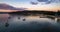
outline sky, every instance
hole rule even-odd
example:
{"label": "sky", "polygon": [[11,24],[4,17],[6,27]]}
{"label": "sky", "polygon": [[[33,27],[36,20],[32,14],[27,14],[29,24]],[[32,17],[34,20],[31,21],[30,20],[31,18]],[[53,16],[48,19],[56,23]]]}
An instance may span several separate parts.
{"label": "sky", "polygon": [[5,3],[15,7],[19,8],[23,7],[21,8],[27,8],[27,10],[52,10],[53,11],[60,10],[60,0],[0,0],[0,3]]}

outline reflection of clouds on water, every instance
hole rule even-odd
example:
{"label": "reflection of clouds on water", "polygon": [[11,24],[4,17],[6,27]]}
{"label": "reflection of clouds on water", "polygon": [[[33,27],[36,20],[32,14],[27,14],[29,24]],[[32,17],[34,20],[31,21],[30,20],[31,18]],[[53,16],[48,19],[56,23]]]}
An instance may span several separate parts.
{"label": "reflection of clouds on water", "polygon": [[2,21],[6,21],[9,15],[7,14],[0,14],[0,23]]}
{"label": "reflection of clouds on water", "polygon": [[[54,23],[54,20],[47,18],[40,18],[40,16],[19,16],[15,15],[17,16],[10,16],[12,17],[8,19],[8,22],[2,23],[4,22],[0,22],[0,32],[5,32],[3,31],[8,32],[50,32],[48,31],[53,32],[51,31],[56,32],[60,32],[60,25],[59,25],[56,23]],[[24,22],[23,19],[26,19]],[[7,18],[7,14],[5,17]],[[20,18],[19,19],[19,17],[20,17]],[[6,25],[5,26],[5,24],[6,24]]]}
{"label": "reflection of clouds on water", "polygon": [[[53,19],[45,18],[41,18],[38,16],[19,16],[15,15],[17,16],[12,16],[10,20],[8,21],[18,21],[23,22],[23,20],[27,20],[25,22],[37,21],[42,22],[54,22],[54,20]],[[19,18],[20,18],[20,19],[19,20]]]}

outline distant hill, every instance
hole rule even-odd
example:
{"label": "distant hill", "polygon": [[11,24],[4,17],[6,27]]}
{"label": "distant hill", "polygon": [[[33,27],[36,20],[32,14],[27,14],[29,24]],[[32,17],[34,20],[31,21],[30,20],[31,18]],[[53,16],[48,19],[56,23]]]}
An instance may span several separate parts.
{"label": "distant hill", "polygon": [[23,10],[27,8],[17,8],[7,4],[3,3],[0,4],[0,9],[11,10]]}
{"label": "distant hill", "polygon": [[19,15],[29,15],[34,14],[32,15],[42,14],[47,15],[51,15],[55,16],[56,12],[44,11],[31,11],[23,10],[25,11],[20,11],[8,13],[8,14]]}
{"label": "distant hill", "polygon": [[57,14],[60,15],[60,10],[58,10]]}

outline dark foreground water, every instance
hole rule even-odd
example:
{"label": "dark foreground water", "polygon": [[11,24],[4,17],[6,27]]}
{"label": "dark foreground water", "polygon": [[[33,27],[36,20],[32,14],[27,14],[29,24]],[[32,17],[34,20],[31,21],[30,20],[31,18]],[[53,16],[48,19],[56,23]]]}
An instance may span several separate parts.
{"label": "dark foreground water", "polygon": [[[55,22],[55,20],[54,19],[46,18],[40,18],[40,16],[12,16],[12,17],[8,19],[9,15],[8,17],[8,13],[7,15],[3,14],[3,16],[1,13],[0,20],[0,32],[60,32],[60,24]],[[4,17],[4,15],[5,15],[5,16]]]}

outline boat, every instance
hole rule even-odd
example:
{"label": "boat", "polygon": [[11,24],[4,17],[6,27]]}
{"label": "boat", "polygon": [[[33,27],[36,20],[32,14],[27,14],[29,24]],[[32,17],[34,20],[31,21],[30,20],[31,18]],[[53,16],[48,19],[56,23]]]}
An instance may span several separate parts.
{"label": "boat", "polygon": [[24,22],[26,19],[23,19]]}

